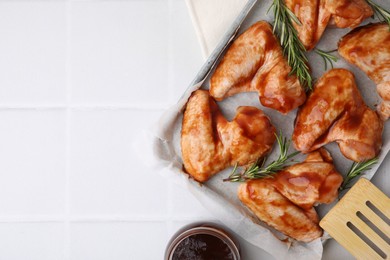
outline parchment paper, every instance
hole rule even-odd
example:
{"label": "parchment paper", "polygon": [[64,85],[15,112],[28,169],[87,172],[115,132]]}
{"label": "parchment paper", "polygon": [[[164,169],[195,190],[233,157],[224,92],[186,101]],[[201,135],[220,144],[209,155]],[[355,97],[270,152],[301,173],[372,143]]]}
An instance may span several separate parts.
{"label": "parchment paper", "polygon": [[[253,216],[251,212],[244,207],[237,198],[238,183],[223,182],[222,180],[228,176],[232,169],[228,168],[217,175],[204,184],[199,184],[182,171],[182,166],[180,144],[180,136],[182,116],[182,112],[191,93],[198,88],[208,89],[210,70],[222,55],[226,45],[231,40],[243,20],[243,22],[238,32],[242,32],[252,24],[259,20],[273,21],[272,12],[266,14],[272,1],[260,1],[250,0],[240,15],[231,27],[222,41],[203,67],[193,82],[176,105],[168,110],[152,130],[147,139],[153,157],[154,169],[174,182],[186,187],[203,205],[223,223],[247,241],[263,249],[278,259],[321,259],[324,241],[328,238],[327,234],[311,243],[302,243],[291,240],[282,243],[284,236],[266,225]],[[257,93],[241,93],[218,103],[222,112],[229,120],[233,118],[237,107],[243,105],[255,106],[261,109],[268,115],[278,131],[281,130],[285,136],[290,138],[293,130],[293,123],[296,116],[296,109],[287,115],[283,115],[274,110],[261,106]],[[358,86],[366,103],[373,109],[381,102],[375,90],[375,84],[361,71],[340,58],[334,67],[348,69],[354,73]],[[337,49],[337,41],[351,29],[342,29],[328,28],[317,47],[324,50],[332,50]],[[333,143],[325,146],[332,155],[336,168],[340,173],[345,174],[353,163],[341,154],[337,145]],[[383,145],[378,164],[365,173],[364,177],[371,179],[385,157],[390,148],[389,132],[390,128],[389,122],[386,122],[383,134]],[[319,78],[324,72],[324,66],[322,58],[313,53],[308,54],[314,78]],[[321,218],[332,206],[332,205],[321,205],[316,208]],[[279,153],[276,143],[268,159],[271,162]],[[390,9],[390,2],[378,1],[385,8]],[[300,161],[304,159],[305,155],[299,155],[296,160]],[[375,21],[370,19],[363,22],[366,24]],[[250,9],[253,10],[246,16]]]}

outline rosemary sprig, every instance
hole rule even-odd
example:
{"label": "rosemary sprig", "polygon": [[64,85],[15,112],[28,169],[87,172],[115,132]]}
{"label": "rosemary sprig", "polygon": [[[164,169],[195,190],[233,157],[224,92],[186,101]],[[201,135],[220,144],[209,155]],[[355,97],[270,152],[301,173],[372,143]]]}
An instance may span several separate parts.
{"label": "rosemary sprig", "polygon": [[276,138],[280,152],[278,158],[266,166],[265,167],[266,157],[262,162],[260,166],[258,161],[249,166],[249,168],[242,172],[237,172],[238,165],[236,164],[232,172],[228,177],[222,181],[238,182],[242,182],[251,179],[267,178],[270,177],[287,166],[286,164],[288,160],[300,153],[301,152],[294,152],[287,155],[290,145],[291,141],[284,138],[281,133],[280,136],[276,135]]}
{"label": "rosemary sprig", "polygon": [[369,160],[361,162],[358,163],[354,162],[351,167],[339,189],[340,191],[351,188],[349,186],[352,180],[361,175],[363,171],[369,170],[371,166],[377,163],[379,159],[378,158],[374,158]]}
{"label": "rosemary sprig", "polygon": [[274,16],[275,20],[273,26],[273,32],[277,34],[280,40],[281,45],[283,49],[283,54],[287,59],[288,63],[292,69],[290,74],[296,74],[302,86],[303,86],[308,90],[312,90],[313,80],[310,74],[310,70],[308,66],[308,60],[305,54],[306,50],[303,44],[299,39],[297,30],[294,28],[293,23],[294,22],[300,25],[302,24],[299,20],[291,10],[287,8],[283,0],[273,0],[270,10],[273,6]]}
{"label": "rosemary sprig", "polygon": [[390,12],[386,10],[379,5],[375,3],[371,0],[366,0],[369,5],[370,5],[373,10],[375,15],[377,16],[380,21],[382,21],[386,22],[389,26],[389,31],[390,29]]}
{"label": "rosemary sprig", "polygon": [[333,62],[337,62],[338,61],[338,57],[335,57],[337,56],[330,54],[336,51],[338,50],[325,51],[317,48],[313,51],[315,51],[315,53],[322,57],[322,58],[324,61],[325,71],[326,71],[328,67],[328,62],[333,70]]}

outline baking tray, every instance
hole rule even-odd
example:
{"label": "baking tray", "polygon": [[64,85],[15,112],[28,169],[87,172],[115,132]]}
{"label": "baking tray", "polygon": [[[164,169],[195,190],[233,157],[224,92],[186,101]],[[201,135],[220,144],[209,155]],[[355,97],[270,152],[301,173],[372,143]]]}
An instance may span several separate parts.
{"label": "baking tray", "polygon": [[[241,204],[236,195],[238,183],[230,183],[221,181],[228,176],[232,169],[228,168],[217,175],[204,184],[200,184],[189,177],[182,169],[180,145],[180,135],[182,115],[186,102],[193,91],[199,88],[208,89],[210,75],[229,44],[236,36],[245,30],[256,21],[261,20],[272,22],[273,18],[271,13],[266,13],[273,1],[263,1],[249,0],[234,22],[228,29],[224,37],[195,77],[176,105],[168,110],[163,116],[154,130],[152,138],[153,146],[153,153],[158,162],[156,168],[162,174],[174,182],[186,187],[201,203],[223,223],[247,241],[263,249],[278,259],[321,259],[323,242],[329,237],[325,234],[322,238],[309,243],[302,243],[295,241],[282,242],[283,235],[264,224],[255,217]],[[254,106],[263,110],[270,117],[277,130],[281,130],[286,137],[291,137],[297,109],[284,116],[275,110],[261,106],[257,93],[241,93],[217,103],[222,112],[229,120],[233,118],[237,107],[243,105]],[[376,86],[362,71],[340,58],[334,68],[346,68],[355,74],[357,84],[367,105],[373,109],[381,101],[374,90]],[[325,32],[317,47],[324,50],[332,50],[337,49],[337,41],[351,29],[328,28]],[[337,144],[333,143],[325,146],[332,155],[337,170],[341,173],[346,173],[353,162],[346,159],[340,152]],[[390,128],[389,121],[384,126],[383,139],[383,144],[378,163],[365,173],[364,177],[371,179],[384,159],[390,148],[389,132]],[[313,78],[319,78],[324,72],[324,65],[321,57],[309,51],[308,57],[312,70]],[[320,218],[329,211],[333,204],[317,206]],[[276,158],[278,153],[277,149],[274,149],[269,156],[269,160]],[[390,3],[379,3],[386,8],[390,10]],[[300,155],[295,158],[300,161],[304,159],[305,155]],[[369,19],[362,24],[366,24],[375,21]]]}

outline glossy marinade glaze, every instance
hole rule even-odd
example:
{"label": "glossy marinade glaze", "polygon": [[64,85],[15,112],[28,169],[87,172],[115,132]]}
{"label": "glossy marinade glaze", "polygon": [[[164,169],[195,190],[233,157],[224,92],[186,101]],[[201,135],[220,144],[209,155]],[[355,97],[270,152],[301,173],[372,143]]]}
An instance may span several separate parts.
{"label": "glossy marinade glaze", "polygon": [[268,153],[271,149],[276,138],[275,135],[276,130],[269,119],[259,108],[244,106],[238,108],[235,118],[230,122],[225,119],[214,100],[210,96],[207,90],[198,90],[193,92],[187,104],[183,117],[181,135],[181,143],[182,157],[185,170],[196,180],[202,182],[206,181],[215,174],[230,166],[239,165],[245,165],[254,162]]}
{"label": "glossy marinade glaze", "polygon": [[345,157],[358,162],[374,158],[379,154],[382,144],[383,121],[379,118],[378,114],[367,106],[361,96],[357,88],[354,76],[350,71],[343,69],[332,69],[324,74],[317,82],[313,91],[304,105],[300,108],[298,112],[292,137],[293,143],[296,149],[305,153],[313,151],[331,142],[337,142],[341,151]]}
{"label": "glossy marinade glaze", "polygon": [[383,120],[387,120],[390,115],[390,33],[389,26],[385,23],[378,23],[376,24],[372,24],[358,28],[349,33],[340,40],[338,50],[341,56],[349,62],[358,67],[366,73],[370,79],[374,81],[377,85],[377,91],[379,95],[383,100],[377,110]]}
{"label": "glossy marinade glaze", "polygon": [[268,22],[260,21],[254,24],[237,38],[229,48],[218,65],[210,80],[210,93],[218,102],[235,94],[243,92],[258,92],[260,101],[263,106],[275,109],[282,113],[287,113],[292,110],[303,104],[306,98],[305,92],[295,75],[290,75],[291,69],[283,55],[282,49],[277,39],[273,33],[272,28]]}

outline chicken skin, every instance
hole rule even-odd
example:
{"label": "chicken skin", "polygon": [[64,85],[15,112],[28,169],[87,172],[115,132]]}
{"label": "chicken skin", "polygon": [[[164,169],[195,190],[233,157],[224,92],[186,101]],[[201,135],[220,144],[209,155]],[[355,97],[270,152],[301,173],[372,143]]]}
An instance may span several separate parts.
{"label": "chicken skin", "polygon": [[254,107],[238,107],[236,117],[230,122],[226,120],[220,111],[216,103],[210,96],[208,91],[204,90],[196,90],[190,97],[185,110],[182,123],[181,138],[181,143],[182,157],[185,170],[196,180],[200,182],[204,182],[220,171],[235,164],[244,165],[251,163],[262,157],[270,151],[275,140],[275,128],[271,123],[268,117],[260,110]]}
{"label": "chicken skin", "polygon": [[353,28],[359,25],[365,19],[373,15],[373,10],[367,3],[365,0],[285,0],[286,6],[294,13],[301,23],[301,25],[294,23],[293,24],[297,31],[300,40],[308,51],[314,48],[320,39],[326,28],[329,23],[333,23],[340,28]]}
{"label": "chicken skin", "polygon": [[294,13],[301,23],[301,26],[293,21],[293,24],[298,33],[298,37],[307,50],[313,49],[317,43],[319,41],[327,26],[331,17],[331,14],[325,7],[326,0],[285,0],[286,6]]}
{"label": "chicken skin", "polygon": [[276,174],[274,180],[274,185],[278,191],[292,202],[304,209],[308,210],[318,203],[329,203],[336,199],[338,194],[338,189],[343,180],[342,176],[336,171],[333,164],[333,160],[328,151],[323,148],[320,149],[309,154],[304,162],[295,164]]}
{"label": "chicken skin", "polygon": [[311,219],[313,218],[306,214],[304,210],[290,201],[280,193],[276,189],[273,185],[272,181],[268,179],[260,180],[252,180],[240,185],[238,193],[239,199],[261,220],[282,233],[299,241],[308,242],[322,236],[322,231],[318,224]]}
{"label": "chicken skin", "polygon": [[298,112],[292,139],[296,149],[305,153],[313,151],[329,143],[334,141],[338,143],[340,149],[344,156],[354,161],[359,162],[373,158],[379,154],[382,143],[383,120],[382,122],[376,112],[366,106],[356,86],[354,75],[350,71],[343,69],[333,69],[324,74],[318,81],[313,91],[305,104]]}
{"label": "chicken skin", "polygon": [[354,28],[360,24],[361,22],[370,17],[374,14],[373,10],[365,0],[326,0],[326,9],[331,13],[334,20],[335,25],[340,28]]}
{"label": "chicken skin", "polygon": [[332,159],[329,153],[325,149],[321,149],[310,154],[304,162],[293,165],[278,173],[272,178],[252,180],[240,185],[238,193],[239,198],[259,219],[288,236],[300,241],[309,242],[321,236],[322,231],[318,224],[319,220],[318,216],[313,207],[314,203],[330,203],[338,196],[338,189],[343,180],[342,176],[336,171],[332,163]]}
{"label": "chicken skin", "polygon": [[220,62],[210,80],[210,93],[215,99],[219,101],[238,93],[245,92],[258,92],[260,101],[263,106],[269,107],[277,110],[282,113],[287,113],[304,103],[306,96],[305,92],[298,79],[295,75],[290,75],[291,69],[284,57],[278,41],[274,35],[271,26],[266,21],[261,21],[254,24],[234,41]]}
{"label": "chicken skin", "polygon": [[390,31],[388,25],[384,23],[377,23],[358,28],[343,37],[339,43],[339,52],[341,56],[351,63],[355,65],[365,72],[377,85],[377,91],[383,101],[378,108],[378,112],[383,120],[387,120],[390,115]]}

